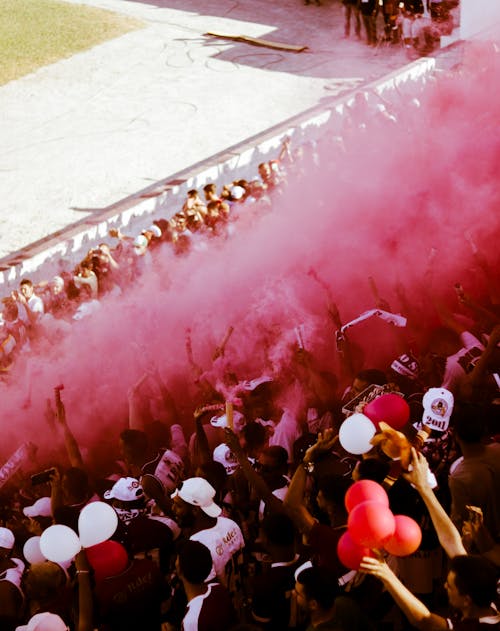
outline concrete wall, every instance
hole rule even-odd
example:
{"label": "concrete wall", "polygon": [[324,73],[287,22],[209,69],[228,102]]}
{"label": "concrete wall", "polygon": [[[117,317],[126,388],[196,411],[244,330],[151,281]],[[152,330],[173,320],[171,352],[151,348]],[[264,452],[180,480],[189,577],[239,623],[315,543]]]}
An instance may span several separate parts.
{"label": "concrete wall", "polygon": [[[102,241],[112,242],[107,235],[110,228],[120,228],[124,234],[135,235],[149,226],[154,219],[169,218],[181,208],[188,190],[194,188],[199,189],[209,182],[215,182],[218,187],[237,179],[255,179],[259,163],[277,157],[285,136],[291,137],[294,148],[308,141],[317,140],[324,132],[325,126],[335,117],[342,116],[345,106],[352,104],[355,92],[334,100],[327,106],[317,107],[243,143],[214,156],[210,159],[155,184],[105,209],[99,215],[84,219],[17,252],[0,260],[0,296],[5,295],[26,276],[35,282],[47,279],[63,270],[70,270],[82,259],[89,248],[97,246]],[[435,63],[434,58],[422,58],[360,89],[368,91],[375,100],[377,95],[383,95],[385,99],[390,100],[390,92],[396,87],[434,71]]]}

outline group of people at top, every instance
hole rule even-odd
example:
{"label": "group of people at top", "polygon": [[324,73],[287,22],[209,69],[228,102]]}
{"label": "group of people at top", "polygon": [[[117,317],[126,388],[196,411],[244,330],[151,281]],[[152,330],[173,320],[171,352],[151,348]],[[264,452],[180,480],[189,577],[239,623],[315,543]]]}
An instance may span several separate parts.
{"label": "group of people at top", "polygon": [[[402,2],[398,0],[342,0],[344,7],[344,37],[349,38],[353,33],[360,41],[362,37],[362,25],[365,32],[366,42],[369,46],[377,46],[381,41],[396,45],[402,42],[407,48],[414,47],[422,54],[426,54],[438,45],[440,36],[446,34],[450,34],[453,28],[453,17],[450,12],[458,5],[458,1],[408,0]],[[380,25],[383,29],[381,37],[379,33]],[[383,19],[383,26],[377,23]]]}

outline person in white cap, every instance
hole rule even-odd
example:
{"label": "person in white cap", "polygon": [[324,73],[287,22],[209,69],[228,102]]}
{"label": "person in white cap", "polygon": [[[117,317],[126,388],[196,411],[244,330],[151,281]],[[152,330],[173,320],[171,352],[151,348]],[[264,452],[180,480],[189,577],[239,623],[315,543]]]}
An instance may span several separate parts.
{"label": "person in white cap", "polygon": [[186,479],[171,496],[173,500],[172,508],[177,522],[190,539],[204,544],[210,551],[214,568],[206,580],[211,580],[216,576],[225,584],[227,583],[226,568],[228,564],[244,546],[245,542],[240,528],[237,523],[228,518],[221,516],[222,510],[214,501],[216,491],[205,479],[198,477]]}
{"label": "person in white cap", "polygon": [[11,629],[20,622],[22,614],[24,602],[24,595],[21,584],[25,565],[20,559],[12,558],[12,553],[15,543],[15,539],[14,535],[10,529],[4,527],[0,527],[0,629]]}
{"label": "person in white cap", "polygon": [[27,624],[17,627],[15,631],[69,631],[69,628],[59,615],[48,612],[41,612],[43,613],[38,613],[31,617]]}

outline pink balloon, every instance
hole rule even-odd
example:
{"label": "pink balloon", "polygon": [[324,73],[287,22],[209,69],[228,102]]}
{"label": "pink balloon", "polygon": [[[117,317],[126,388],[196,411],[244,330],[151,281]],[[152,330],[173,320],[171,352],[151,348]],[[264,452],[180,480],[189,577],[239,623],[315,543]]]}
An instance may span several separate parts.
{"label": "pink balloon", "polygon": [[96,580],[99,581],[109,577],[118,575],[126,569],[128,565],[128,554],[124,547],[119,543],[112,540],[108,540],[90,547],[86,549],[86,555],[89,563],[94,570]]}
{"label": "pink balloon", "polygon": [[360,546],[353,541],[350,534],[347,530],[340,538],[337,545],[337,551],[338,557],[342,564],[346,567],[353,570],[358,570],[363,557],[366,556],[373,556],[373,555],[370,549],[366,547]]}
{"label": "pink balloon", "polygon": [[411,518],[405,515],[395,515],[396,528],[394,534],[384,545],[386,551],[396,556],[406,556],[415,552],[420,545],[422,537],[421,529],[417,523]]}
{"label": "pink balloon", "polygon": [[389,507],[389,500],[386,491],[381,485],[374,481],[370,480],[360,480],[352,485],[345,494],[345,506],[349,514],[355,506],[366,501],[374,501],[382,503],[387,507]]}
{"label": "pink balloon", "polygon": [[380,396],[368,403],[363,409],[363,414],[367,416],[375,425],[379,430],[379,423],[383,421],[394,429],[399,430],[408,422],[410,415],[410,409],[404,398],[396,394],[390,393]]}
{"label": "pink balloon", "polygon": [[348,530],[352,539],[356,544],[370,548],[381,548],[387,540],[391,538],[395,531],[396,525],[394,516],[389,508],[382,503],[374,501],[365,501],[354,508],[349,515],[348,520]]}

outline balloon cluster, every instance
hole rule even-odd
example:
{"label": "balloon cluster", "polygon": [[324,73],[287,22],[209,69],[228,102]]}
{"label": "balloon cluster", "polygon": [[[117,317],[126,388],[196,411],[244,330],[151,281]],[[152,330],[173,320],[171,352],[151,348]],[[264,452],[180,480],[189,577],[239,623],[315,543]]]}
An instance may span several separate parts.
{"label": "balloon cluster", "polygon": [[389,500],[386,492],[380,484],[370,480],[360,480],[350,487],[345,496],[345,505],[349,515],[348,520],[348,529],[341,537],[338,542],[337,551],[339,559],[346,568],[357,570],[364,556],[373,556],[373,549],[383,549],[396,556],[408,556],[417,550],[420,544],[422,536],[419,525],[412,519],[404,515],[394,515],[389,507]]}
{"label": "balloon cluster", "polygon": [[84,507],[79,515],[78,526],[79,535],[70,527],[59,524],[53,525],[46,529],[40,537],[33,537],[27,540],[23,548],[24,557],[31,564],[43,562],[47,560],[63,565],[68,565],[83,547],[86,551],[87,558],[94,571],[96,580],[100,580],[120,573],[128,566],[128,556],[124,547],[119,543],[108,539],[115,533],[118,523],[117,515],[113,508],[104,502],[91,502]]}
{"label": "balloon cluster", "polygon": [[365,454],[373,448],[372,439],[379,429],[379,423],[383,422],[398,431],[408,422],[410,415],[410,409],[404,398],[397,394],[387,393],[377,397],[365,405],[362,413],[355,413],[348,417],[342,424],[339,431],[339,441],[342,447],[349,453],[356,455]]}

